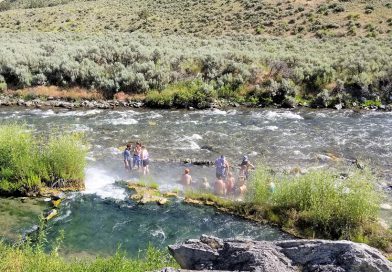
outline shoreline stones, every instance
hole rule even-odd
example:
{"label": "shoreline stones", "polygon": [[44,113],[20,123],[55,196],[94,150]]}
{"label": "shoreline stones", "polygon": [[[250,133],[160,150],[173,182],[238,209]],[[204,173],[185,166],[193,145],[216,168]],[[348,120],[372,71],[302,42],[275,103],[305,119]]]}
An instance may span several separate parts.
{"label": "shoreline stones", "polygon": [[131,101],[129,102],[113,100],[90,100],[72,101],[68,101],[60,99],[54,99],[53,97],[49,97],[45,100],[37,98],[33,100],[26,100],[19,98],[15,98],[7,96],[0,96],[0,106],[22,106],[30,108],[61,108],[70,109],[70,110],[79,108],[92,109],[113,109],[119,107],[140,108],[145,106],[144,102],[138,101]]}
{"label": "shoreline stones", "polygon": [[[180,265],[182,269],[192,270],[238,271],[283,272],[305,271],[310,272],[392,272],[392,263],[387,260],[378,250],[364,244],[360,244],[347,241],[305,240],[291,240],[270,242],[268,241],[257,241],[242,239],[226,239],[224,240],[211,236],[202,235],[200,239],[190,239],[183,243],[169,246],[169,252]],[[163,270],[161,271],[177,271],[177,270]]]}
{"label": "shoreline stones", "polygon": [[[64,108],[72,110],[75,109],[112,109],[120,107],[125,108],[153,108],[145,104],[145,102],[139,100],[131,101],[109,100],[91,100],[69,101],[66,99],[60,99],[52,97],[47,97],[44,99],[36,98],[32,100],[26,100],[20,97],[15,97],[11,95],[4,95],[0,95],[0,106],[24,106],[30,108]],[[212,102],[207,102],[197,106],[198,109],[218,108],[228,108],[245,107],[256,108],[263,107],[260,105],[256,105],[244,102],[240,104],[236,102],[232,102],[224,100],[219,100]],[[379,107],[361,107],[354,104],[354,109],[388,111],[392,111],[392,105],[382,105]],[[282,105],[276,105],[275,108],[293,108],[289,107],[283,103]],[[184,106],[184,109],[187,109],[191,111],[195,109],[195,107]],[[339,110],[342,108],[338,106],[331,109]]]}

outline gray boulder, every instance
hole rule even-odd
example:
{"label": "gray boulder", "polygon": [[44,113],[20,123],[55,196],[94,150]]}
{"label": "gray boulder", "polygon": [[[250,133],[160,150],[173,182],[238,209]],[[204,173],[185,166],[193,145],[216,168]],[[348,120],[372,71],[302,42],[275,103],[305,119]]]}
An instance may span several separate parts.
{"label": "gray boulder", "polygon": [[274,242],[246,240],[247,239],[232,239],[222,240],[215,237],[203,235],[200,239],[192,239],[180,244],[169,246],[169,251],[180,265],[182,269],[193,270],[241,271],[282,272],[302,271],[309,272],[392,272],[392,265],[379,251],[364,244],[360,244],[347,241],[301,240],[278,241]]}

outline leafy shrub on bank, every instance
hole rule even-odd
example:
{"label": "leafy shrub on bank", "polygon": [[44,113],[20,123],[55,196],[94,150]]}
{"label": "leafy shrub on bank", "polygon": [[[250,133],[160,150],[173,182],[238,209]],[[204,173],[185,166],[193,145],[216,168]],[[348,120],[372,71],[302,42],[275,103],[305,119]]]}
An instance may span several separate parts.
{"label": "leafy shrub on bank", "polygon": [[0,193],[9,194],[24,194],[31,191],[37,191],[43,182],[48,185],[60,187],[69,186],[81,186],[83,180],[86,151],[79,136],[72,134],[66,134],[58,136],[51,136],[49,141],[40,140],[31,133],[25,125],[11,124],[4,124],[0,126]]}
{"label": "leafy shrub on bank", "polygon": [[[347,106],[356,101],[361,104],[367,100],[379,100],[383,104],[392,103],[392,85],[391,74],[392,52],[390,38],[379,39],[339,40],[332,39],[326,40],[273,38],[269,39],[249,35],[202,39],[194,37],[168,36],[157,37],[146,34],[109,34],[104,37],[84,34],[58,33],[35,33],[34,38],[30,34],[16,33],[4,33],[0,38],[0,88],[13,89],[41,85],[54,85],[62,87],[81,87],[94,91],[99,90],[107,97],[113,97],[117,92],[149,94],[150,102],[159,106],[173,105],[177,106],[198,103],[202,100],[216,97],[235,100],[239,99],[257,101],[263,105],[276,104],[292,104],[295,96],[308,101],[313,101],[312,105],[334,107],[336,102],[341,100]],[[208,88],[206,92],[194,90],[202,89],[201,85]]]}
{"label": "leafy shrub on bank", "polygon": [[[333,171],[317,170],[299,176],[285,175],[274,175],[266,167],[259,167],[254,174],[250,182],[247,197],[248,202],[268,207],[270,216],[279,217],[276,221],[289,228],[300,226],[300,229],[308,229],[316,233],[318,237],[323,237],[333,239],[351,239],[367,225],[376,222],[378,217],[380,196],[375,189],[374,178],[369,170],[353,170],[347,178],[340,178],[339,174]],[[271,190],[271,181],[276,185],[275,190]]]}
{"label": "leafy shrub on bank", "polygon": [[208,106],[208,102],[211,102],[216,96],[215,92],[209,84],[204,83],[200,80],[195,80],[193,81],[185,82],[171,85],[161,91],[157,91],[155,90],[148,93],[145,100],[148,105],[153,107],[166,108],[174,107],[185,108],[191,106],[195,106],[199,108],[204,108]]}

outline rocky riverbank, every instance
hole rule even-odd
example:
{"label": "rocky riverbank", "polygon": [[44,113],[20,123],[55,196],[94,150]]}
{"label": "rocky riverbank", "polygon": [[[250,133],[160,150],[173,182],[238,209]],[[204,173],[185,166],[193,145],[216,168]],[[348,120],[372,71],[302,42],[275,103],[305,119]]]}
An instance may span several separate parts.
{"label": "rocky riverbank", "polygon": [[[199,239],[190,239],[183,243],[169,246],[169,250],[171,254],[180,265],[182,269],[192,270],[238,271],[283,272],[305,271],[312,272],[392,272],[392,263],[389,261],[377,250],[364,244],[360,244],[347,241],[303,240],[275,241],[276,242],[258,241],[239,239],[228,239],[224,240],[214,237],[204,235]],[[174,269],[165,269],[161,271],[181,271]]]}
{"label": "rocky riverbank", "polygon": [[[30,99],[26,99],[18,96],[2,94],[0,97],[0,106],[21,106],[31,108],[54,108],[77,109],[103,109],[126,108],[157,108],[147,103],[142,99],[130,100],[132,99],[120,100],[113,99],[111,100],[94,100],[82,99],[78,100],[68,99],[61,99],[54,97],[38,97]],[[249,107],[254,108],[259,107],[263,107],[263,105],[254,104],[245,102],[241,103],[225,100],[214,100],[216,101],[202,103],[194,106],[189,106],[187,103],[180,107],[181,108],[192,110],[197,109],[222,108]],[[349,108],[359,110],[369,110],[392,111],[392,105],[384,105],[374,106],[376,105],[366,106],[354,104],[349,107],[339,104],[332,108],[339,110],[343,108]],[[280,108],[311,107],[307,105],[297,104],[291,104],[289,105],[276,105],[273,107]],[[314,105],[310,108],[326,108],[322,105]]]}

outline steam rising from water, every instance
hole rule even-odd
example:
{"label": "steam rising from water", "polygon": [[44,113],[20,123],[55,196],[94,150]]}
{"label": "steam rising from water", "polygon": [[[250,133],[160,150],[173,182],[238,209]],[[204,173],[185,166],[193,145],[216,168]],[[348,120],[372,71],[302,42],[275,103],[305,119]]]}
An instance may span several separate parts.
{"label": "steam rising from water", "polygon": [[82,193],[89,194],[95,194],[102,198],[110,198],[120,200],[124,200],[127,196],[125,191],[126,190],[115,185],[116,178],[106,171],[106,170],[93,167],[88,167],[85,173],[86,178],[85,183],[86,190]]}

